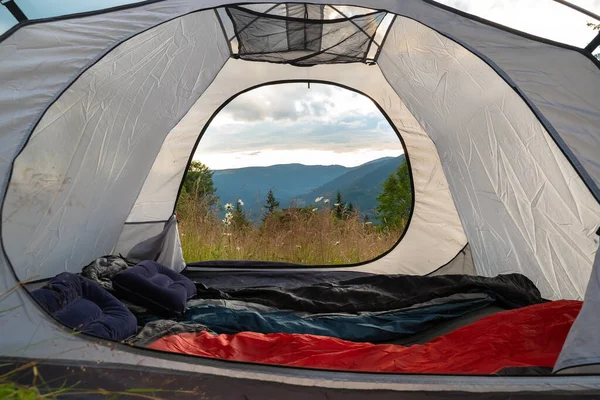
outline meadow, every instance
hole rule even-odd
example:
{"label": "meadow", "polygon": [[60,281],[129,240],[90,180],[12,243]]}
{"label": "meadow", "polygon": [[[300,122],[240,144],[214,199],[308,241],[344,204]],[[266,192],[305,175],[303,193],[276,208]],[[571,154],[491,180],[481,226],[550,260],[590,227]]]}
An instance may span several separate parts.
{"label": "meadow", "polygon": [[395,245],[403,231],[403,227],[393,229],[380,227],[368,222],[362,221],[357,210],[338,219],[334,207],[310,208],[292,208],[266,213],[266,217],[258,224],[240,221],[233,212],[229,222],[220,218],[218,212],[212,207],[207,206],[200,200],[189,197],[179,201],[177,215],[180,221],[179,228],[185,262],[213,260],[252,260],[285,262],[312,265],[328,265],[351,264],[372,260],[390,249]]}

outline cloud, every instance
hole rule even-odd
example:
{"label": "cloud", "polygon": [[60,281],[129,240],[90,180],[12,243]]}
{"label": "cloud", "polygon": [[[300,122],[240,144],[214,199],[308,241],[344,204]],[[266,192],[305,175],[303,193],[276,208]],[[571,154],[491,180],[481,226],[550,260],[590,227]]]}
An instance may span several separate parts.
{"label": "cloud", "polygon": [[[267,86],[240,95],[226,106],[210,125],[199,144],[195,157],[213,167],[227,168],[228,164],[237,166],[250,165],[267,165],[275,159],[290,160],[307,157],[307,161],[322,159],[324,154],[344,165],[352,164],[358,153],[363,155],[357,159],[364,161],[366,153],[374,157],[382,154],[400,154],[404,150],[395,132],[371,100],[357,93],[331,85],[312,84],[310,89],[303,83]],[[315,153],[322,156],[314,157],[306,155]]]}
{"label": "cloud", "polygon": [[280,121],[302,121],[314,120],[325,121],[338,118],[343,114],[352,113],[362,115],[375,114],[379,113],[373,103],[365,97],[357,93],[331,85],[317,84],[311,84],[310,90],[306,83],[291,83],[265,86],[240,95],[231,101],[213,121],[213,125],[222,125],[233,122]]}

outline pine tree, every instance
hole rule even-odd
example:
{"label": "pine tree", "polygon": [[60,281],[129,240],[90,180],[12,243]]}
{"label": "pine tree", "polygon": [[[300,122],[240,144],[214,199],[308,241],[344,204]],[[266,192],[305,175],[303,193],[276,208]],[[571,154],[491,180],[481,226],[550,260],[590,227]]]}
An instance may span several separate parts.
{"label": "pine tree", "polygon": [[335,209],[334,210],[334,214],[337,219],[342,219],[343,217],[344,205],[342,197],[340,192],[338,190],[336,197],[336,201],[334,205]]}
{"label": "pine tree", "polygon": [[383,185],[383,190],[377,198],[378,204],[376,208],[377,216],[383,226],[390,228],[402,228],[407,221],[411,211],[412,205],[412,197],[411,180],[407,163],[403,162],[394,173],[387,178]]}
{"label": "pine tree", "polygon": [[275,199],[274,193],[272,189],[270,189],[267,195],[266,199],[266,203],[264,206],[267,211],[263,217],[263,221],[270,215],[274,213],[279,207],[280,203]]}
{"label": "pine tree", "polygon": [[249,222],[243,209],[241,201],[235,203],[234,209],[232,213],[233,214],[232,219],[232,225],[237,229],[244,229],[250,226],[250,222]]}

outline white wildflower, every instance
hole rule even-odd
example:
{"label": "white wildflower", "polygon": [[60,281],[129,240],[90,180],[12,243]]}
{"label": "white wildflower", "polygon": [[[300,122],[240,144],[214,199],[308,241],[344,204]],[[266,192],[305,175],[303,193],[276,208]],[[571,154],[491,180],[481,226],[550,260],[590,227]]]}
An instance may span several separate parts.
{"label": "white wildflower", "polygon": [[294,247],[298,248],[301,248],[301,245],[297,245]]}
{"label": "white wildflower", "polygon": [[233,217],[233,213],[229,211],[227,213],[226,211],[225,218],[221,221],[227,226],[231,225],[231,224]]}
{"label": "white wildflower", "polygon": [[372,222],[368,221],[370,222],[365,222],[365,225],[372,225]]}
{"label": "white wildflower", "polygon": [[335,208],[336,207],[339,207],[340,205],[340,203],[334,203]]}
{"label": "white wildflower", "polygon": [[224,231],[223,236],[232,236],[232,234],[228,232],[225,232]]}
{"label": "white wildflower", "polygon": [[320,202],[323,198],[323,196],[319,196],[321,197],[317,197],[315,200],[316,203]]}
{"label": "white wildflower", "polygon": [[238,246],[236,246],[236,250],[239,251],[240,251],[240,247]]}
{"label": "white wildflower", "polygon": [[318,209],[319,208],[314,208],[313,207],[312,212],[316,212]]}
{"label": "white wildflower", "polygon": [[244,206],[244,202],[240,199],[238,199],[238,203],[240,206]]}
{"label": "white wildflower", "polygon": [[340,244],[340,241],[336,241],[334,244],[334,246],[336,246]]}
{"label": "white wildflower", "polygon": [[230,203],[226,203],[224,207],[226,211],[232,211],[233,209],[233,205]]}
{"label": "white wildflower", "polygon": [[327,204],[331,201],[329,199],[325,199],[324,202],[326,204]]}

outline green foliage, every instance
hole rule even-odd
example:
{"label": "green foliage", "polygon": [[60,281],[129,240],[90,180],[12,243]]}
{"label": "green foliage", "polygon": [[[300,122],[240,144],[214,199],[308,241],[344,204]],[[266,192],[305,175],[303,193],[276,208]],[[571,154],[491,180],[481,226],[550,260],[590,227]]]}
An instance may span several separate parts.
{"label": "green foliage", "polygon": [[377,216],[383,227],[398,229],[403,227],[406,223],[410,214],[412,206],[412,194],[410,176],[407,163],[403,162],[398,168],[395,173],[390,174],[383,185],[383,189],[377,198],[378,204],[376,208]]}
{"label": "green foliage", "polygon": [[277,201],[274,195],[274,193],[272,189],[270,189],[267,195],[266,199],[266,203],[264,206],[267,211],[267,212],[263,217],[263,222],[270,215],[274,213],[279,207],[280,205],[279,201]]}
{"label": "green foliage", "polygon": [[336,219],[340,220],[343,218],[344,210],[344,206],[345,206],[340,192],[338,190],[336,197],[336,201],[334,204],[334,214]]}
{"label": "green foliage", "polygon": [[205,165],[198,161],[192,161],[185,175],[182,187],[182,197],[187,195],[196,200],[201,200],[205,202],[205,204],[212,206],[218,203],[218,198],[214,187],[213,178],[213,172]]}
{"label": "green foliage", "polygon": [[240,201],[236,202],[232,214],[231,224],[237,229],[242,230],[250,227],[251,224],[246,215],[242,207],[241,199]]}
{"label": "green foliage", "polygon": [[36,387],[31,387],[19,386],[14,383],[10,382],[6,382],[4,383],[0,383],[0,399],[29,400],[36,400],[42,398],[41,394],[39,392]]}

